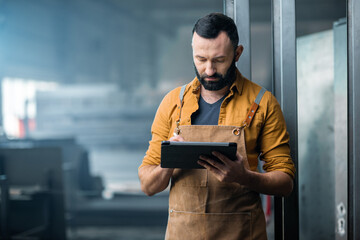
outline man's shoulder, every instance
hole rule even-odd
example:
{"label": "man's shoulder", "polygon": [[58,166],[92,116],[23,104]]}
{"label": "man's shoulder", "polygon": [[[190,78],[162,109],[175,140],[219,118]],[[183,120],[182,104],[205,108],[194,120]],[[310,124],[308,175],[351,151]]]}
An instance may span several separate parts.
{"label": "man's shoulder", "polygon": [[174,101],[178,101],[180,96],[180,93],[182,86],[179,86],[171,90],[165,95],[164,100],[170,101],[172,102]]}
{"label": "man's shoulder", "polygon": [[242,95],[244,96],[251,101],[251,102],[255,100],[258,95],[261,91],[261,89],[265,89],[266,90],[262,97],[261,102],[260,100],[260,105],[265,106],[263,105],[274,104],[277,102],[275,96],[269,91],[267,89],[256,83],[247,79],[248,78],[243,77],[244,84],[243,86]]}
{"label": "man's shoulder", "polygon": [[[190,88],[193,88],[194,84],[196,80],[197,79],[195,79],[190,82],[186,84],[184,84],[175,88],[171,90],[165,95],[164,100],[171,101],[171,102],[176,101],[176,103],[179,101],[180,97],[180,92],[183,96],[184,95],[188,92],[189,92]],[[183,90],[182,92],[182,88],[184,88]]]}
{"label": "man's shoulder", "polygon": [[[244,80],[242,94],[244,94],[248,96],[254,96],[256,97],[262,88],[266,89],[260,85],[244,77],[242,78]],[[265,91],[268,92],[270,91]]]}

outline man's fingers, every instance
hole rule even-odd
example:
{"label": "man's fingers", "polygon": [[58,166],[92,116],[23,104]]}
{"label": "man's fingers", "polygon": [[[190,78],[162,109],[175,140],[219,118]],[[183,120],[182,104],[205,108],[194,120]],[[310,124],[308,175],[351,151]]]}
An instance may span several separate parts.
{"label": "man's fingers", "polygon": [[229,159],[224,155],[218,152],[214,151],[213,153],[212,151],[212,154],[225,164],[227,164],[229,161]]}
{"label": "man's fingers", "polygon": [[177,135],[172,137],[168,140],[171,141],[176,141],[181,142],[185,141],[184,138],[179,135]]}
{"label": "man's fingers", "polygon": [[217,175],[218,179],[220,179],[227,171],[228,173],[228,168],[224,163],[206,156],[201,155],[199,160],[198,163],[210,171]]}
{"label": "man's fingers", "polygon": [[219,165],[224,165],[219,162],[209,157],[202,155],[198,157],[202,160],[202,161],[207,163],[217,168],[218,168]]}
{"label": "man's fingers", "polygon": [[212,172],[216,175],[221,175],[222,173],[223,172],[216,167],[216,166],[211,163],[208,162],[210,161],[204,160],[198,160],[198,164],[204,167],[208,170]]}

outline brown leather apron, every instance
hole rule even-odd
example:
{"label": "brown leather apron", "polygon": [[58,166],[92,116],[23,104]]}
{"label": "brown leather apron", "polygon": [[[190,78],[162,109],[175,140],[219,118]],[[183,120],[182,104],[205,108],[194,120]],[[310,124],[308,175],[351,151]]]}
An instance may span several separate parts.
{"label": "brown leather apron", "polygon": [[[169,200],[169,216],[165,239],[174,240],[189,240],[194,239],[201,240],[224,239],[228,240],[267,239],[265,219],[259,194],[248,189],[236,183],[223,183],[218,180],[210,173],[205,169],[175,169],[171,181],[171,186]],[[249,126],[258,106],[259,100],[256,106],[253,104],[242,126],[232,126],[194,125],[178,126],[176,130],[186,141],[213,142],[237,142],[237,152],[247,160],[244,131],[245,127]],[[182,95],[184,91],[182,89],[180,96],[182,104]]]}

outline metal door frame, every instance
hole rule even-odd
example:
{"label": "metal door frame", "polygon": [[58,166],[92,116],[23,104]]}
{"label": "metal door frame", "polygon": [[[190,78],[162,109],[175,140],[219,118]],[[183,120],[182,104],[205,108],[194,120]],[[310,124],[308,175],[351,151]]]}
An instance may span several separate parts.
{"label": "metal door frame", "polygon": [[360,213],[360,146],[360,129],[359,125],[360,119],[360,81],[359,83],[360,75],[360,41],[359,43],[360,35],[360,1],[356,0],[347,0],[347,25],[348,31],[347,35],[348,39],[348,239],[360,239]]}
{"label": "metal door frame", "polygon": [[224,7],[224,13],[228,16],[232,18],[236,24],[239,37],[239,43],[244,46],[244,50],[236,66],[241,70],[242,75],[251,80],[251,45],[250,22],[250,0],[223,0]]}
{"label": "metal door frame", "polygon": [[283,198],[275,197],[275,239],[299,239],[299,223],[298,180],[299,173],[298,162],[298,127],[297,104],[297,81],[296,58],[296,29],[295,6],[295,0],[272,0],[272,18],[273,62],[273,84],[274,94],[279,102],[283,111],[288,131],[291,137],[290,143],[291,155],[297,172],[294,181],[294,188],[292,194],[288,197]]}
{"label": "metal door frame", "polygon": [[[292,156],[297,172],[294,183],[294,188],[292,194],[288,197],[284,198],[278,197],[275,198],[275,239],[299,239],[299,214],[298,191],[298,177],[299,173],[298,166],[297,124],[297,92],[296,69],[296,45],[295,0],[272,0],[272,21],[273,71],[273,84],[274,94],[278,100],[280,102],[291,138],[290,147]],[[227,15],[233,18],[238,28],[239,35],[241,36],[240,42],[244,45],[245,50],[248,49],[247,54],[243,55],[239,64],[242,73],[247,77],[251,79],[251,64],[250,49],[251,45],[250,30],[250,0],[224,0],[224,10]]]}

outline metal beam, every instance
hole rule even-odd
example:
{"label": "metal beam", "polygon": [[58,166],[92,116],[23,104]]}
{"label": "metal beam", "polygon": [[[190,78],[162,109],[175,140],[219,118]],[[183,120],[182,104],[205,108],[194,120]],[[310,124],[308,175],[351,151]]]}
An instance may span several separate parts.
{"label": "metal beam", "polygon": [[272,0],[272,7],[273,55],[273,75],[274,93],[282,108],[290,136],[290,143],[291,153],[297,172],[294,183],[294,188],[292,193],[289,197],[283,198],[275,197],[275,239],[299,239],[299,222],[298,187],[298,178],[299,174],[298,163],[298,156],[297,151],[298,147],[297,140],[298,136],[297,131],[297,91],[296,68],[296,35],[295,12],[295,0]]}
{"label": "metal beam", "polygon": [[238,62],[238,67],[241,72],[246,78],[251,79],[251,44],[250,21],[250,11],[249,0],[235,0],[234,16],[234,20],[237,26],[239,37],[239,44],[244,45],[244,50],[241,57]]}
{"label": "metal beam", "polygon": [[0,239],[9,239],[9,231],[8,227],[9,215],[9,195],[8,182],[7,177],[5,173],[5,161],[3,156],[0,156],[0,208]]}
{"label": "metal beam", "polygon": [[347,0],[347,11],[348,33],[348,113],[348,173],[348,235],[349,239],[360,239],[360,174],[358,170],[360,169],[360,128],[359,124],[360,120],[360,81],[359,83],[360,75],[360,41],[359,43],[360,35],[360,1],[356,0]]}
{"label": "metal beam", "polygon": [[233,19],[234,19],[234,0],[224,0],[223,3],[224,14]]}
{"label": "metal beam", "polygon": [[251,44],[250,21],[250,13],[249,0],[224,0],[224,8],[225,14],[233,19],[237,26],[239,37],[239,44],[244,45],[244,50],[241,57],[237,64],[240,71],[246,78],[251,79]]}
{"label": "metal beam", "polygon": [[[347,70],[348,72],[347,49],[347,25],[346,18],[342,18],[335,22],[333,26],[334,63],[334,99],[335,103],[333,106],[335,116],[334,121],[334,176],[335,196],[334,206],[335,210],[334,219],[332,222],[335,227],[335,240],[343,240],[348,239],[348,219],[348,140],[348,109],[344,109],[344,106],[348,106],[348,77]],[[326,181],[325,185],[329,185],[329,181]],[[326,203],[332,203],[330,199]],[[327,226],[332,230],[333,226]],[[332,181],[331,177],[329,180]]]}

